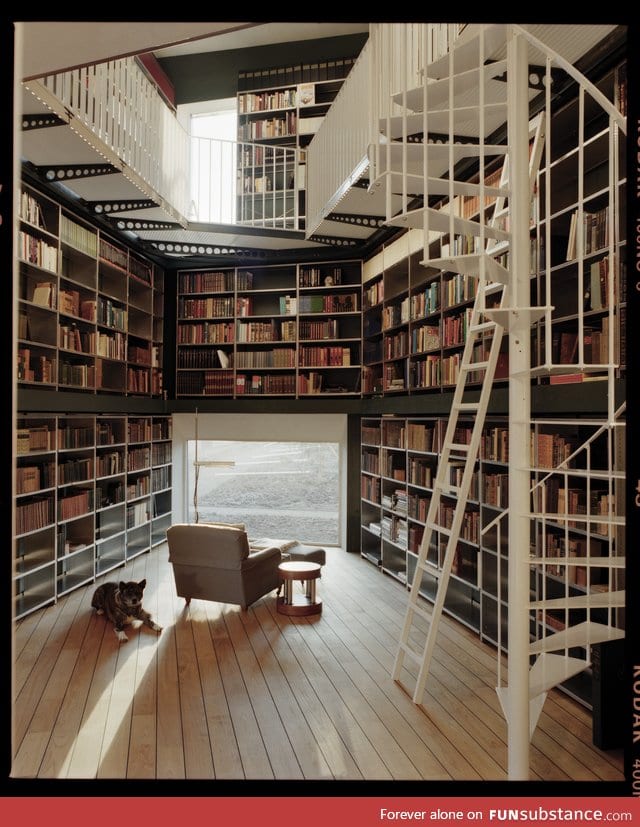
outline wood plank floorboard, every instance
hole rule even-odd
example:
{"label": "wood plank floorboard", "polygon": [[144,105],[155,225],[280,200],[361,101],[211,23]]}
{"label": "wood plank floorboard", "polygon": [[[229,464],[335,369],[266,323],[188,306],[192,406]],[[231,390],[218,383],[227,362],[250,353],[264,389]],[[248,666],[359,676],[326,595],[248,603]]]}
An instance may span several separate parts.
{"label": "wood plank floorboard", "polygon": [[[274,592],[243,612],[236,606],[193,600],[188,608],[176,592],[165,544],[98,580],[147,579],[145,607],[164,629],[159,635],[146,627],[127,627],[128,642],[120,644],[106,620],[93,612],[90,602],[96,583],[79,589],[15,624],[13,647],[13,777],[64,778],[257,780],[444,781],[505,780],[507,771],[507,731],[496,692],[496,649],[481,642],[475,632],[446,616],[441,623],[423,703],[416,706],[409,697],[416,670],[411,665],[403,674],[404,687],[390,678],[407,601],[407,590],[358,556],[331,549],[318,586],[324,609],[319,616],[292,618],[277,613]],[[555,689],[548,696],[530,747],[531,780],[622,781],[623,756],[620,750],[603,752],[592,745],[590,711]],[[414,634],[421,645],[428,621],[416,619]]]}

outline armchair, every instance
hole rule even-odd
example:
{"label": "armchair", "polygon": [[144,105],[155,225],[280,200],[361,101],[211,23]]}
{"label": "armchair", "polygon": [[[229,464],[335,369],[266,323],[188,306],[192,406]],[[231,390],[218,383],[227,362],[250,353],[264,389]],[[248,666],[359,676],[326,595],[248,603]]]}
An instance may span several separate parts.
{"label": "armchair", "polygon": [[243,610],[267,593],[277,588],[279,584],[278,566],[281,561],[280,549],[274,547],[252,552],[249,547],[246,531],[241,528],[210,524],[175,524],[168,529],[169,560],[172,565],[178,596],[185,598],[188,605],[193,598],[241,605]]}

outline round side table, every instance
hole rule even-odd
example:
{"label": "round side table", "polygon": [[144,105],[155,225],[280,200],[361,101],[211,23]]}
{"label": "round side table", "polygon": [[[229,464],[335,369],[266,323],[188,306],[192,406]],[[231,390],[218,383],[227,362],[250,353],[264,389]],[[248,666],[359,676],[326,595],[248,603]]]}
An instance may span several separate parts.
{"label": "round side table", "polygon": [[[292,616],[305,616],[322,613],[322,602],[316,598],[316,581],[321,575],[321,565],[316,563],[300,561],[282,562],[278,568],[281,582],[284,586],[284,595],[277,598],[277,612]],[[305,583],[305,594],[294,594],[294,581],[301,581]]]}

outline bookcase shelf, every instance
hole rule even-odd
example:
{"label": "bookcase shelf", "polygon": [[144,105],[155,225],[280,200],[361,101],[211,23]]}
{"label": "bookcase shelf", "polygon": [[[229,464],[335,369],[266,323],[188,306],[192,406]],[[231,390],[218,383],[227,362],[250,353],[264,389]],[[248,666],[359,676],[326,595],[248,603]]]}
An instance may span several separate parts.
{"label": "bookcase shelf", "polygon": [[213,396],[237,398],[251,394],[288,397],[349,395],[358,396],[361,370],[361,261],[345,261],[320,265],[302,264],[234,268],[212,272],[178,271],[178,323],[176,365],[178,397]]}
{"label": "bookcase shelf", "polygon": [[247,144],[238,155],[237,178],[237,217],[240,222],[251,224],[271,220],[281,226],[304,227],[305,203],[305,156],[289,150],[301,150],[310,143],[354,62],[351,58],[260,71],[239,73],[237,102],[238,120],[238,141]]}
{"label": "bookcase shelf", "polygon": [[165,416],[18,414],[16,437],[16,535],[14,539],[14,568],[13,583],[15,616],[20,617],[95,579],[99,575],[119,566],[163,541],[171,519],[172,460],[171,455],[171,417]]}
{"label": "bookcase shelf", "polygon": [[[591,594],[623,588],[623,568],[608,568],[612,558],[624,556],[624,518],[616,516],[624,498],[624,429],[619,427],[610,445],[604,418],[573,420],[568,417],[533,422],[531,440],[532,496],[545,504],[533,518],[531,533],[531,558],[544,557],[548,561],[546,578],[531,566],[532,601],[543,595],[564,594],[564,581],[558,576],[563,558],[588,557],[591,562],[576,561],[570,584],[571,594]],[[408,588],[412,582],[447,422],[446,416],[379,416],[361,417],[361,555]],[[478,633],[483,640],[497,646],[499,625],[503,647],[507,645],[508,428],[506,417],[489,417],[485,424],[445,602],[445,611]],[[420,594],[433,603],[438,573],[442,565],[447,538],[434,531],[426,560],[434,569],[423,572]],[[589,448],[574,459],[566,471],[551,471],[551,463],[571,454],[589,438]],[[567,684],[565,688],[587,705],[591,702],[581,681]],[[448,508],[451,514],[456,498],[442,496],[440,521],[446,525]],[[538,637],[547,621],[532,611],[531,637]],[[468,442],[472,423],[461,419],[456,442]],[[549,612],[557,628],[562,612]]]}
{"label": "bookcase shelf", "polygon": [[[134,255],[129,248],[113,242],[101,232],[25,182],[21,194],[20,249],[21,260],[19,281],[18,380],[20,384],[75,390],[154,396],[162,395],[162,362],[164,273],[158,267]],[[36,226],[24,220],[24,215],[41,220],[47,228]]]}

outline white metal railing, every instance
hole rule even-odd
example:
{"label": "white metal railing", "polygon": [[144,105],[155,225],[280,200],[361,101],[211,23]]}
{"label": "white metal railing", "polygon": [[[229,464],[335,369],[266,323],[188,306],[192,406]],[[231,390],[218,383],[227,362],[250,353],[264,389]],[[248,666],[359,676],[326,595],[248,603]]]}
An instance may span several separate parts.
{"label": "white metal railing", "polygon": [[367,148],[370,141],[370,92],[371,88],[370,71],[370,46],[367,42],[333,102],[331,107],[310,144],[307,153],[307,213],[306,232],[308,236],[314,233],[327,215],[332,211],[351,185],[356,182],[367,166]]}
{"label": "white metal railing", "polygon": [[182,219],[208,223],[241,224],[278,229],[299,229],[302,216],[300,190],[304,189],[304,170],[301,160],[301,151],[290,147],[278,147],[214,139],[190,137],[147,75],[133,58],[125,58],[49,76],[26,84],[35,94],[46,95],[48,103],[59,112],[76,118],[76,128],[83,127],[85,138],[93,134],[105,149],[105,157],[117,158],[126,165],[124,170],[140,186],[149,186],[149,195],[157,194]]}
{"label": "white metal railing", "polygon": [[129,57],[44,77],[39,83],[54,96],[104,144],[138,176],[182,215],[186,215],[189,201],[188,185],[189,177],[189,144],[187,134],[134,58]]}

